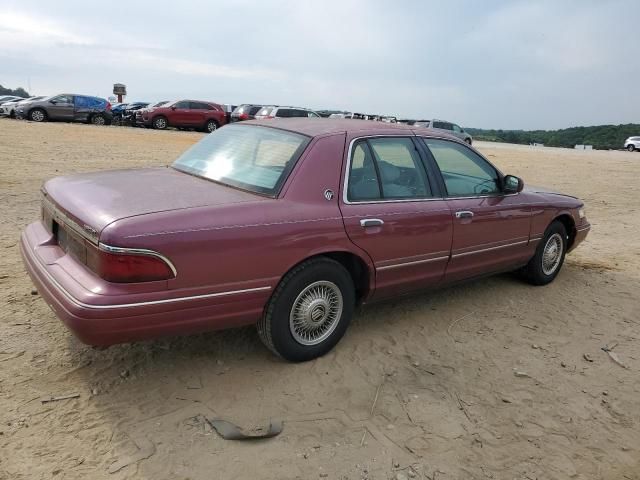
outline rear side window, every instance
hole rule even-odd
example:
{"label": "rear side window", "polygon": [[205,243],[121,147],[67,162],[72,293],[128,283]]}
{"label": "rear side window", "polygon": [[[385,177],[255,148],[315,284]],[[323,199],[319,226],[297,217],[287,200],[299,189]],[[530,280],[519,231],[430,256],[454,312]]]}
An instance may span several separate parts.
{"label": "rear side window", "polygon": [[500,192],[498,174],[494,167],[473,151],[465,146],[457,143],[444,140],[426,138],[424,140],[432,154],[442,174],[447,191],[449,196],[474,196],[496,194]]}
{"label": "rear side window", "polygon": [[258,107],[250,107],[248,113],[250,115],[256,115],[257,113],[263,107],[256,106]]}
{"label": "rear side window", "polygon": [[102,99],[95,97],[75,96],[75,103],[74,101],[76,107],[98,109],[106,107],[106,101]]}
{"label": "rear side window", "polygon": [[289,118],[295,116],[294,110],[285,108],[279,108],[276,113],[276,117],[287,118]]}
{"label": "rear side window", "polygon": [[350,201],[414,199],[431,197],[432,193],[427,180],[426,173],[414,144],[410,138],[396,137],[374,138],[360,141],[354,146],[348,184],[348,197]]}

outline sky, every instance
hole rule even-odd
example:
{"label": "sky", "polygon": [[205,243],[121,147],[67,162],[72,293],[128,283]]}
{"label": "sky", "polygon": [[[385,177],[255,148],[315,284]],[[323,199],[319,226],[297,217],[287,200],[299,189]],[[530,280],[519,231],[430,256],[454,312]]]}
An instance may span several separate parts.
{"label": "sky", "polygon": [[517,129],[550,129],[601,124],[640,123],[640,31],[637,0],[485,1],[272,0],[196,1],[165,2],[149,0],[110,2],[79,0],[52,1],[0,0],[0,85],[13,88],[21,86],[38,95],[73,93],[111,97],[113,83],[126,83],[129,102],[187,98],[233,104],[246,103],[291,105],[319,109],[334,109],[418,119],[446,119],[467,127]]}

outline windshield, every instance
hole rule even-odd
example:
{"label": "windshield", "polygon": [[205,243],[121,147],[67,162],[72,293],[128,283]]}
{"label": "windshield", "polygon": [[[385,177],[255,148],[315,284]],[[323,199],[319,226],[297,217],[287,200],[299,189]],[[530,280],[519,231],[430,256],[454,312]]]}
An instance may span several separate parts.
{"label": "windshield", "polygon": [[226,126],[207,136],[188,150],[174,162],[173,167],[182,171],[218,182],[258,193],[275,196],[308,143],[309,138],[299,134],[265,127],[238,125],[234,124]]}

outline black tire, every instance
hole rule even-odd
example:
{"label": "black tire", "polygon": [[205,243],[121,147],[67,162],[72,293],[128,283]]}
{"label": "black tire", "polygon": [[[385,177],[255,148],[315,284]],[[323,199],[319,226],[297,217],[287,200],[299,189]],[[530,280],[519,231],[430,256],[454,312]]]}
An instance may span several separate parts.
{"label": "black tire", "polygon": [[104,126],[106,123],[106,119],[103,114],[98,113],[97,114],[93,114],[89,119],[91,124],[99,126]]}
{"label": "black tire", "polygon": [[123,126],[124,124],[122,117],[119,115],[114,115],[112,118],[111,125],[116,126]]}
{"label": "black tire", "polygon": [[464,141],[469,145],[472,145],[472,139],[468,138],[467,137]]}
{"label": "black tire", "polygon": [[[282,279],[273,294],[257,327],[261,340],[271,351],[285,359],[294,362],[308,361],[323,355],[332,349],[343,336],[350,322],[355,305],[355,291],[352,279],[349,273],[340,263],[325,257],[320,257],[303,262],[293,269]],[[321,311],[316,329],[311,335],[320,335],[316,332],[325,331],[319,338],[312,339],[318,343],[304,345],[296,336],[291,318],[294,305],[306,291],[316,288],[328,288],[329,292],[334,294],[333,299],[337,301],[336,290],[340,293],[343,305],[339,314],[330,309],[328,314],[322,298],[317,298],[312,301],[321,303],[314,306],[307,304],[308,319],[314,318],[317,310]],[[332,316],[336,319],[332,322],[325,323]]]}
{"label": "black tire", "polygon": [[218,123],[214,120],[208,120],[206,123],[204,128],[205,132],[210,133],[214,132],[219,127]]}
{"label": "black tire", "polygon": [[[555,279],[562,267],[566,253],[568,240],[566,228],[560,221],[555,221],[550,224],[538,246],[534,255],[526,266],[521,271],[522,277],[529,283],[533,285],[539,286],[548,284]],[[562,248],[559,258],[554,261],[553,266],[549,265],[545,266],[545,251],[552,254],[554,245],[558,248]]]}
{"label": "black tire", "polygon": [[168,122],[165,116],[158,116],[153,119],[153,120],[152,124],[154,129],[165,130],[168,126]]}
{"label": "black tire", "polygon": [[633,152],[635,150],[635,146],[632,144],[631,144],[627,146],[627,150],[630,152]]}
{"label": "black tire", "polygon": [[31,110],[30,110],[28,114],[28,118],[30,121],[39,122],[43,122],[47,120],[47,115],[46,111],[40,108],[35,108]]}

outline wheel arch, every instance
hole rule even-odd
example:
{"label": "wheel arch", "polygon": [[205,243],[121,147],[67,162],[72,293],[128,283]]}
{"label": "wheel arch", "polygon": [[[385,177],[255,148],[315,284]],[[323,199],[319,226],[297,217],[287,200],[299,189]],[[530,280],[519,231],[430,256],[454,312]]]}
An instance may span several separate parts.
{"label": "wheel arch", "polygon": [[563,224],[567,232],[568,239],[567,240],[567,250],[570,250],[575,240],[577,232],[574,219],[569,213],[563,212],[558,215],[553,219],[551,223],[557,221]]}
{"label": "wheel arch", "polygon": [[357,303],[361,303],[367,298],[373,290],[374,273],[371,267],[366,260],[359,255],[351,251],[345,250],[326,250],[328,251],[316,252],[290,266],[280,277],[278,284],[286,277],[288,273],[303,263],[315,259],[325,257],[333,260],[340,264],[347,270],[351,277],[356,291],[356,299]]}

